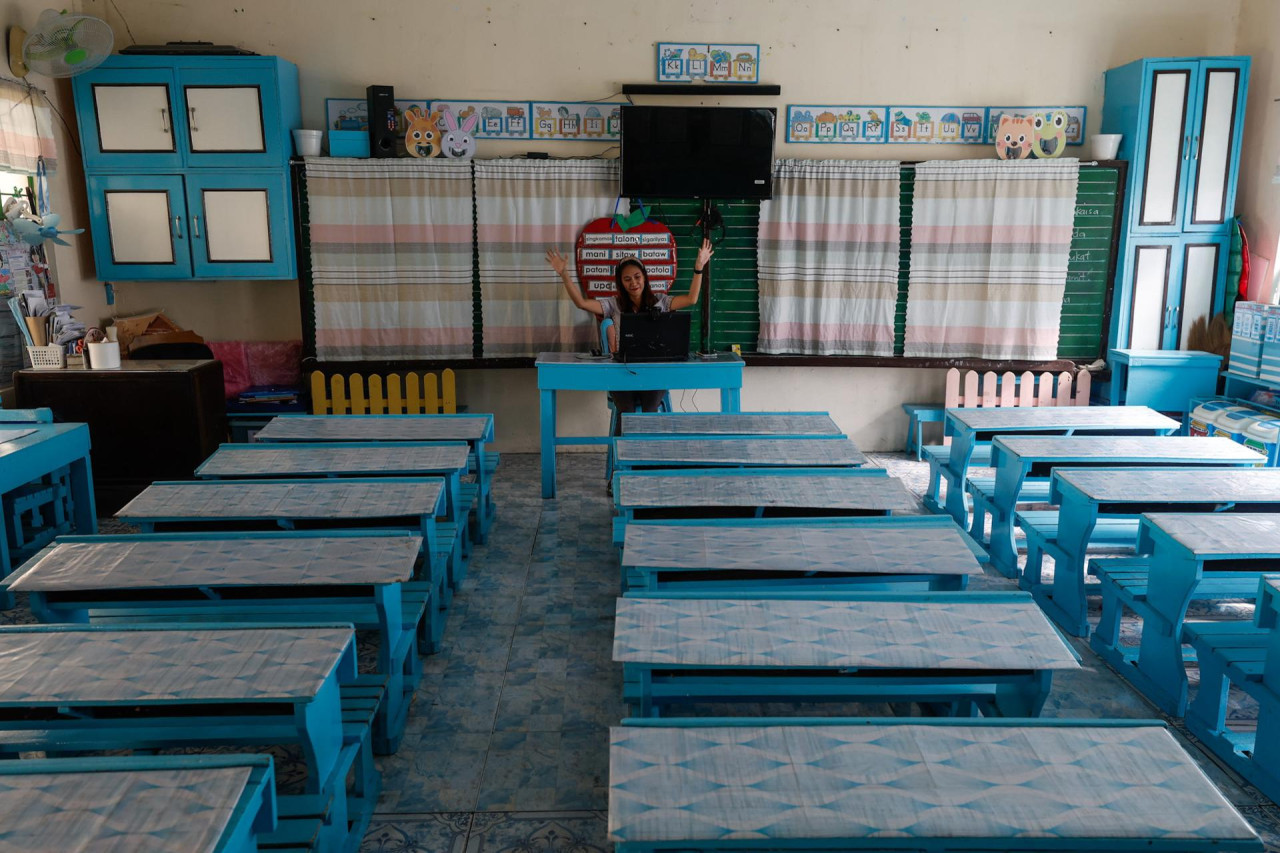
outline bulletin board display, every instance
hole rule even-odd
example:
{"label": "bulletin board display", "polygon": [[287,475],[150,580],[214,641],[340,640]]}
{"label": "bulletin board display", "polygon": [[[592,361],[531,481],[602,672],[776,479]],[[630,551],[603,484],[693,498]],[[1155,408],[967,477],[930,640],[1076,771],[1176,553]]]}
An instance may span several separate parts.
{"label": "bulletin board display", "polygon": [[617,265],[626,258],[637,258],[645,265],[651,289],[658,294],[667,293],[674,282],[677,270],[675,237],[666,225],[651,220],[624,231],[612,218],[599,218],[587,224],[579,235],[575,250],[578,278],[584,295],[588,297],[617,296],[615,273]]}
{"label": "bulletin board display", "polygon": [[992,144],[1001,115],[1032,116],[1038,114],[1049,115],[1060,109],[1068,115],[1067,145],[1080,145],[1084,142],[1086,111],[1085,106],[1047,107],[1031,107],[848,105],[791,105],[787,107],[786,138],[789,143],[840,144]]}
{"label": "bulletin board display", "polygon": [[[401,131],[405,129],[400,118],[411,107],[441,114],[438,125],[442,131],[446,129],[443,113],[452,113],[460,123],[473,115],[480,116],[473,135],[478,139],[616,142],[620,139],[622,101],[491,101],[444,99],[395,99]],[[367,100],[330,98],[325,100],[327,129],[362,131],[368,128]]]}
{"label": "bulletin board display", "polygon": [[689,43],[658,43],[657,82],[759,83],[759,44],[723,44],[699,42]]}
{"label": "bulletin board display", "polygon": [[460,122],[473,115],[481,116],[473,135],[478,139],[530,139],[530,102],[451,100],[441,99],[430,101],[430,112],[451,112]]}
{"label": "bulletin board display", "polygon": [[[328,130],[368,131],[368,108],[366,99],[348,99],[330,98],[325,100],[326,126]],[[404,112],[413,106],[425,110],[429,102],[424,99],[396,99],[394,103],[399,116],[403,116]]]}
{"label": "bulletin board display", "polygon": [[620,138],[622,102],[531,102],[533,119],[532,133],[533,139],[572,141],[576,140],[617,142]]}

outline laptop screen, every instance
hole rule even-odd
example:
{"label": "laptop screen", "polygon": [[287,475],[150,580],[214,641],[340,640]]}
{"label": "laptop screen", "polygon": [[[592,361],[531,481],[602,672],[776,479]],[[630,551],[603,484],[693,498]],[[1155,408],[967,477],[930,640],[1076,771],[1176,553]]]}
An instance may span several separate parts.
{"label": "laptop screen", "polygon": [[618,351],[615,358],[621,361],[683,361],[689,359],[691,316],[688,312],[641,312],[619,314]]}

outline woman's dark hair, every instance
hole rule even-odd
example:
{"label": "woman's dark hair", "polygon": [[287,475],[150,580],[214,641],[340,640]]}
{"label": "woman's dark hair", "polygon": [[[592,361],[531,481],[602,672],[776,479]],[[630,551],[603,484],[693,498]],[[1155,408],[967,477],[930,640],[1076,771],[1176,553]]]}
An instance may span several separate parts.
{"label": "woman's dark hair", "polygon": [[[620,262],[615,269],[615,284],[618,294],[617,301],[620,312],[631,313],[651,310],[657,308],[658,299],[651,289],[647,270],[641,262],[634,258],[627,258]],[[641,296],[639,308],[634,308],[631,299],[622,286],[623,271],[628,266],[634,266],[640,268],[644,282],[644,286]]]}

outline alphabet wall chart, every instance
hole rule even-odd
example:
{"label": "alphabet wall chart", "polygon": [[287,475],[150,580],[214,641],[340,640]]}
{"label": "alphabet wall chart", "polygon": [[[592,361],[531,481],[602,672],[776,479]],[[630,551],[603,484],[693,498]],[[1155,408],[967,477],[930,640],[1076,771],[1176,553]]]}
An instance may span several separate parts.
{"label": "alphabet wall chart", "polygon": [[549,140],[617,141],[620,136],[622,102],[531,102],[533,120],[531,138]]}
{"label": "alphabet wall chart", "polygon": [[1066,145],[1080,145],[1084,142],[1086,111],[1085,106],[1044,107],[920,106],[811,105],[789,105],[787,109],[786,140],[792,143],[841,144],[992,144],[1001,115],[1050,118],[1056,111],[1067,114]]}
{"label": "alphabet wall chart", "polygon": [[[473,135],[479,139],[527,139],[598,142],[620,140],[622,101],[505,101],[396,99],[395,104],[400,117],[409,109],[416,106],[424,112],[440,112],[439,128],[445,130],[444,113],[451,113],[460,124],[474,114],[480,116]],[[329,130],[368,130],[367,102],[363,99],[331,99],[326,99],[326,121]],[[401,134],[405,128],[401,119]]]}
{"label": "alphabet wall chart", "polygon": [[658,43],[657,81],[662,82],[759,83],[759,44]]}

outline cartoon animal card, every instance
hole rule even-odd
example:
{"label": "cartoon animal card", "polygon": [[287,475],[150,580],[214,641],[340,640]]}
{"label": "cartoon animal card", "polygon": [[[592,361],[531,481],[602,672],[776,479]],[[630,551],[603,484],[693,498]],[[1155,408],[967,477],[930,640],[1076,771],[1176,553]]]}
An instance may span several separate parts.
{"label": "cartoon animal card", "polygon": [[[325,102],[326,108],[326,127],[331,130],[368,130],[368,111],[366,99],[327,98]],[[402,134],[406,129],[403,117],[405,112],[414,106],[425,111],[429,101],[417,99],[395,99],[395,103],[399,125],[399,130]]]}
{"label": "cartoon animal card", "polygon": [[451,114],[460,125],[473,116],[479,117],[474,129],[474,139],[529,139],[531,134],[530,107],[529,102],[445,100],[432,100],[430,104],[430,112],[441,114],[440,129],[447,132],[445,113]]}
{"label": "cartoon animal card", "polygon": [[984,107],[966,106],[889,106],[888,111],[888,143],[904,144],[981,144],[984,136],[986,111]]}
{"label": "cartoon animal card", "polygon": [[616,141],[620,138],[621,112],[622,102],[535,102],[531,104],[533,120],[532,135],[534,139],[547,140],[592,141]]}
{"label": "cartoon animal card", "polygon": [[1058,152],[1041,155],[1038,150],[1034,156],[1056,157],[1061,155],[1061,146],[1058,142],[1059,137],[1065,139],[1064,145],[1082,145],[1084,141],[1087,110],[1086,106],[1024,106],[1020,107],[988,107],[988,143],[996,144],[998,128],[1002,117],[1008,115],[1021,118],[1041,119],[1038,131],[1042,135],[1044,150]]}
{"label": "cartoon animal card", "polygon": [[887,108],[882,106],[818,105],[789,105],[787,112],[787,142],[839,144],[882,143],[886,140],[886,124]]}
{"label": "cartoon animal card", "polygon": [[657,44],[657,82],[755,83],[759,82],[759,70],[760,48],[755,44],[662,43]]}

